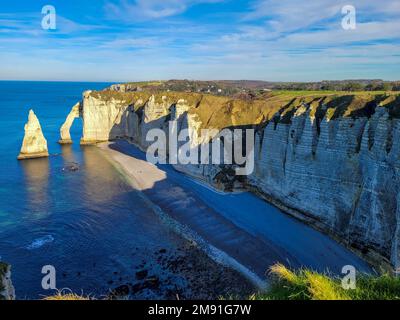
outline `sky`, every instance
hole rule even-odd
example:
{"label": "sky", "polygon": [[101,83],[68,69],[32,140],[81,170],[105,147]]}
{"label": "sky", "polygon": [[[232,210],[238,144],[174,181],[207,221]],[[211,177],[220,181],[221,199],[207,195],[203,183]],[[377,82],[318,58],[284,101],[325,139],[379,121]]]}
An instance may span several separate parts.
{"label": "sky", "polygon": [[[150,80],[183,79],[211,80],[234,79],[281,81],[309,81],[355,79],[371,79],[400,80],[400,0],[176,0],[20,0],[4,2],[0,9],[0,79],[7,80],[96,81],[116,82]],[[41,8],[49,4],[55,8],[55,29],[42,28],[42,22],[50,22]],[[343,28],[342,21],[348,19],[348,11],[341,11],[346,4],[355,7],[355,29]]]}

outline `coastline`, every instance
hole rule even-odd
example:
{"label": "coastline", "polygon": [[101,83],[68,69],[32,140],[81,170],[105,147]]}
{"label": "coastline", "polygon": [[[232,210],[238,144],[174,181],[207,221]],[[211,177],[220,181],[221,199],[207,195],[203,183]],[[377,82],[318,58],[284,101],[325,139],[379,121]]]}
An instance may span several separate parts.
{"label": "coastline", "polygon": [[[123,178],[131,187],[140,192],[148,205],[161,219],[167,225],[175,232],[188,241],[191,252],[189,255],[195,255],[197,260],[202,264],[208,265],[207,273],[212,275],[214,272],[221,283],[227,282],[233,288],[232,293],[237,296],[241,290],[252,287],[255,292],[264,292],[269,286],[267,279],[261,277],[241,264],[226,253],[217,248],[203,239],[195,232],[166,213],[156,204],[147,198],[143,191],[148,190],[158,181],[166,178],[165,172],[161,171],[155,166],[145,161],[128,156],[121,153],[110,148],[110,142],[103,142],[96,145],[101,152],[105,157],[116,169],[121,174]],[[201,282],[203,280],[201,275],[192,274],[192,270],[188,270],[191,276],[195,277],[199,276]],[[243,283],[237,283],[231,280],[239,280]],[[224,273],[219,272],[222,267]]]}
{"label": "coastline", "polygon": [[[142,150],[134,145],[124,140],[119,140],[108,143],[102,143],[97,146],[135,189],[140,190],[165,219],[179,226],[176,231],[200,243],[203,250],[212,258],[218,261],[223,251],[224,263],[245,275],[256,284],[265,278],[266,273],[270,267],[278,262],[295,269],[310,268],[316,271],[340,275],[343,265],[354,265],[359,271],[368,273],[372,271],[367,263],[352,253],[346,248],[327,236],[293,218],[249,192],[233,194],[216,191],[205,183],[177,171],[170,165],[155,165],[148,163]],[[218,248],[219,254],[213,254],[214,248]]]}

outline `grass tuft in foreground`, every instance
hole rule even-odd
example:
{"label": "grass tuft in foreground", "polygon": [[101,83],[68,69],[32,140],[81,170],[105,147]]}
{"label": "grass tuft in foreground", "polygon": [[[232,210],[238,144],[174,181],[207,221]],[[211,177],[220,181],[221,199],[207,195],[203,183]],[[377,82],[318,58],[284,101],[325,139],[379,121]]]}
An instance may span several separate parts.
{"label": "grass tuft in foreground", "polygon": [[42,300],[55,301],[55,300],[76,301],[85,301],[92,300],[90,299],[92,298],[81,295],[78,295],[71,292],[65,292],[65,290],[60,290],[54,295],[46,297]]}
{"label": "grass tuft in foreground", "polygon": [[291,271],[281,264],[277,264],[271,268],[271,274],[274,279],[271,288],[267,293],[254,295],[249,299],[256,300],[400,300],[400,278],[388,275],[375,276],[363,275],[357,277],[356,289],[352,290],[346,290],[341,287],[341,278],[336,278],[314,272],[309,270]]}

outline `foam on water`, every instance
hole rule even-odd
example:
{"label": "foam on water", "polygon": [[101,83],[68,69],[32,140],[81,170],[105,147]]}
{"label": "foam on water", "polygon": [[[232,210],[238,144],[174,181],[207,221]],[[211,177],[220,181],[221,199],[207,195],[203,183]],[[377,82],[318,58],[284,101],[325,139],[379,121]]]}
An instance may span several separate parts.
{"label": "foam on water", "polygon": [[31,250],[39,249],[40,248],[47,244],[48,244],[54,241],[54,237],[51,235],[47,235],[36,239],[30,244],[26,247],[26,249]]}

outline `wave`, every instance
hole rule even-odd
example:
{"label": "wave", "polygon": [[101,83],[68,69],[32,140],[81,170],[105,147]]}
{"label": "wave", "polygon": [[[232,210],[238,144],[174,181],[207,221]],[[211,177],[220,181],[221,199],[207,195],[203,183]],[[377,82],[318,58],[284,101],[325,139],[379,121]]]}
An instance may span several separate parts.
{"label": "wave", "polygon": [[47,235],[36,239],[30,244],[25,248],[29,250],[34,250],[40,248],[45,245],[54,241],[54,237],[51,235]]}

